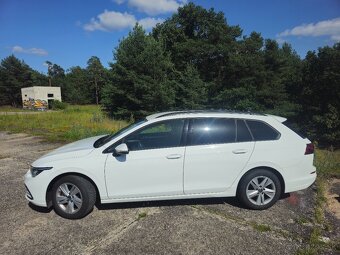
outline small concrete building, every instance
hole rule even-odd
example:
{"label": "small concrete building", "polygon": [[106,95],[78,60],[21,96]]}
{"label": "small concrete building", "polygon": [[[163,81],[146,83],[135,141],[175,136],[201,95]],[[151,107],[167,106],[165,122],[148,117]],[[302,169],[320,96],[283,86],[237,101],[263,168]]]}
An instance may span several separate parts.
{"label": "small concrete building", "polygon": [[46,110],[47,109],[51,106],[51,101],[56,100],[62,101],[61,98],[61,91],[60,87],[37,86],[23,88],[21,88],[23,108],[28,109]]}

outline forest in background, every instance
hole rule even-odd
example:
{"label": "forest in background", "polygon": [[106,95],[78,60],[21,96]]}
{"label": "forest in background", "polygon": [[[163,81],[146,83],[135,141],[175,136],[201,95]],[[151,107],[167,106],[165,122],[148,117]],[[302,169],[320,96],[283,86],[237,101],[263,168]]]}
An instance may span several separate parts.
{"label": "forest in background", "polygon": [[191,109],[224,109],[263,112],[287,117],[294,126],[321,146],[340,146],[340,43],[320,48],[316,51],[309,51],[302,60],[288,43],[278,44],[276,40],[263,38],[259,32],[253,32],[249,35],[243,35],[241,27],[229,25],[223,13],[190,3],[182,7],[162,24],[158,24],[150,33],[146,33],[138,23],[113,51],[113,60],[108,68],[104,67],[98,57],[94,56],[89,59],[85,68],[75,66],[65,71],[59,64],[46,61],[48,68],[47,75],[35,71],[23,61],[11,55],[1,60],[0,69],[0,105],[21,106],[21,88],[32,86],[61,86],[63,101],[73,104],[101,104],[104,111],[116,119],[138,119],[148,114],[160,111]]}

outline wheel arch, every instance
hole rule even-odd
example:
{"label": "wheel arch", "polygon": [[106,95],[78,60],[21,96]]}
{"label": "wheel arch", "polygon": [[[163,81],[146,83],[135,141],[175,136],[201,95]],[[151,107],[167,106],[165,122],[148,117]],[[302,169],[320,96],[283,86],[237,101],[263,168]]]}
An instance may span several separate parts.
{"label": "wheel arch", "polygon": [[45,199],[46,199],[47,208],[52,206],[52,188],[55,182],[59,180],[61,178],[65,176],[70,176],[70,175],[74,176],[78,176],[83,178],[87,180],[95,187],[96,193],[96,204],[100,203],[100,195],[99,190],[96,183],[89,177],[86,175],[76,172],[69,172],[58,175],[52,179],[47,188],[46,195]]}
{"label": "wheel arch", "polygon": [[239,180],[238,182],[237,189],[237,193],[239,188],[239,187],[242,180],[247,175],[251,172],[252,172],[259,169],[265,169],[270,171],[274,173],[278,178],[280,182],[281,186],[281,197],[284,193],[285,195],[285,182],[283,177],[279,171],[272,167],[266,166],[259,166],[252,168],[245,172]]}

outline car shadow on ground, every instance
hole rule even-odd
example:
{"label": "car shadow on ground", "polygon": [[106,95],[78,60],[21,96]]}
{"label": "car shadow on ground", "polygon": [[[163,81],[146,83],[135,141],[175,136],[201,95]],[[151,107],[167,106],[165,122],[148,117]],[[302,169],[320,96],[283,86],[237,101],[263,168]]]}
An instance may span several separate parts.
{"label": "car shadow on ground", "polygon": [[[136,202],[127,202],[117,203],[103,204],[97,203],[96,206],[98,210],[102,210],[125,209],[142,208],[151,207],[165,207],[185,205],[193,206],[198,205],[209,205],[228,204],[234,207],[242,208],[243,209],[247,209],[243,204],[238,201],[236,197],[226,197],[224,198],[205,198],[189,199],[167,200],[150,201]],[[35,211],[41,213],[49,213],[53,210],[53,206],[49,208],[37,206],[29,202],[29,207]],[[291,194],[283,194],[280,199],[288,198]]]}
{"label": "car shadow on ground", "polygon": [[30,208],[37,212],[44,213],[50,213],[53,209],[52,207],[46,208],[48,207],[42,207],[35,205],[30,202],[28,204]]}
{"label": "car shadow on ground", "polygon": [[[235,197],[226,197],[224,198],[203,198],[191,199],[169,200],[152,201],[140,202],[129,202],[121,203],[101,204],[97,204],[96,207],[100,210],[123,209],[134,208],[157,207],[179,206],[180,205],[211,205],[224,204],[228,204],[234,207],[242,208],[243,209],[248,209]],[[290,196],[290,194],[283,194],[280,199],[284,199]]]}
{"label": "car shadow on ground", "polygon": [[233,206],[244,208],[237,200],[236,198],[199,198],[197,199],[191,199],[169,200],[148,201],[138,202],[129,202],[119,203],[101,204],[97,204],[96,207],[100,210],[123,209],[134,208],[157,207],[165,207],[185,205],[204,205],[223,204],[227,203]]}

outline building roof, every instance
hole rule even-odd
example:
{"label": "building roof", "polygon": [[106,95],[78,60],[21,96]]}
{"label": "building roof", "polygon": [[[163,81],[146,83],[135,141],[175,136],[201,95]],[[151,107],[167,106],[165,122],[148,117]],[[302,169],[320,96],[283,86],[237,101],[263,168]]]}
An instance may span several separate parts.
{"label": "building roof", "polygon": [[61,88],[57,86],[30,86],[32,87],[26,87],[20,89],[36,88]]}

